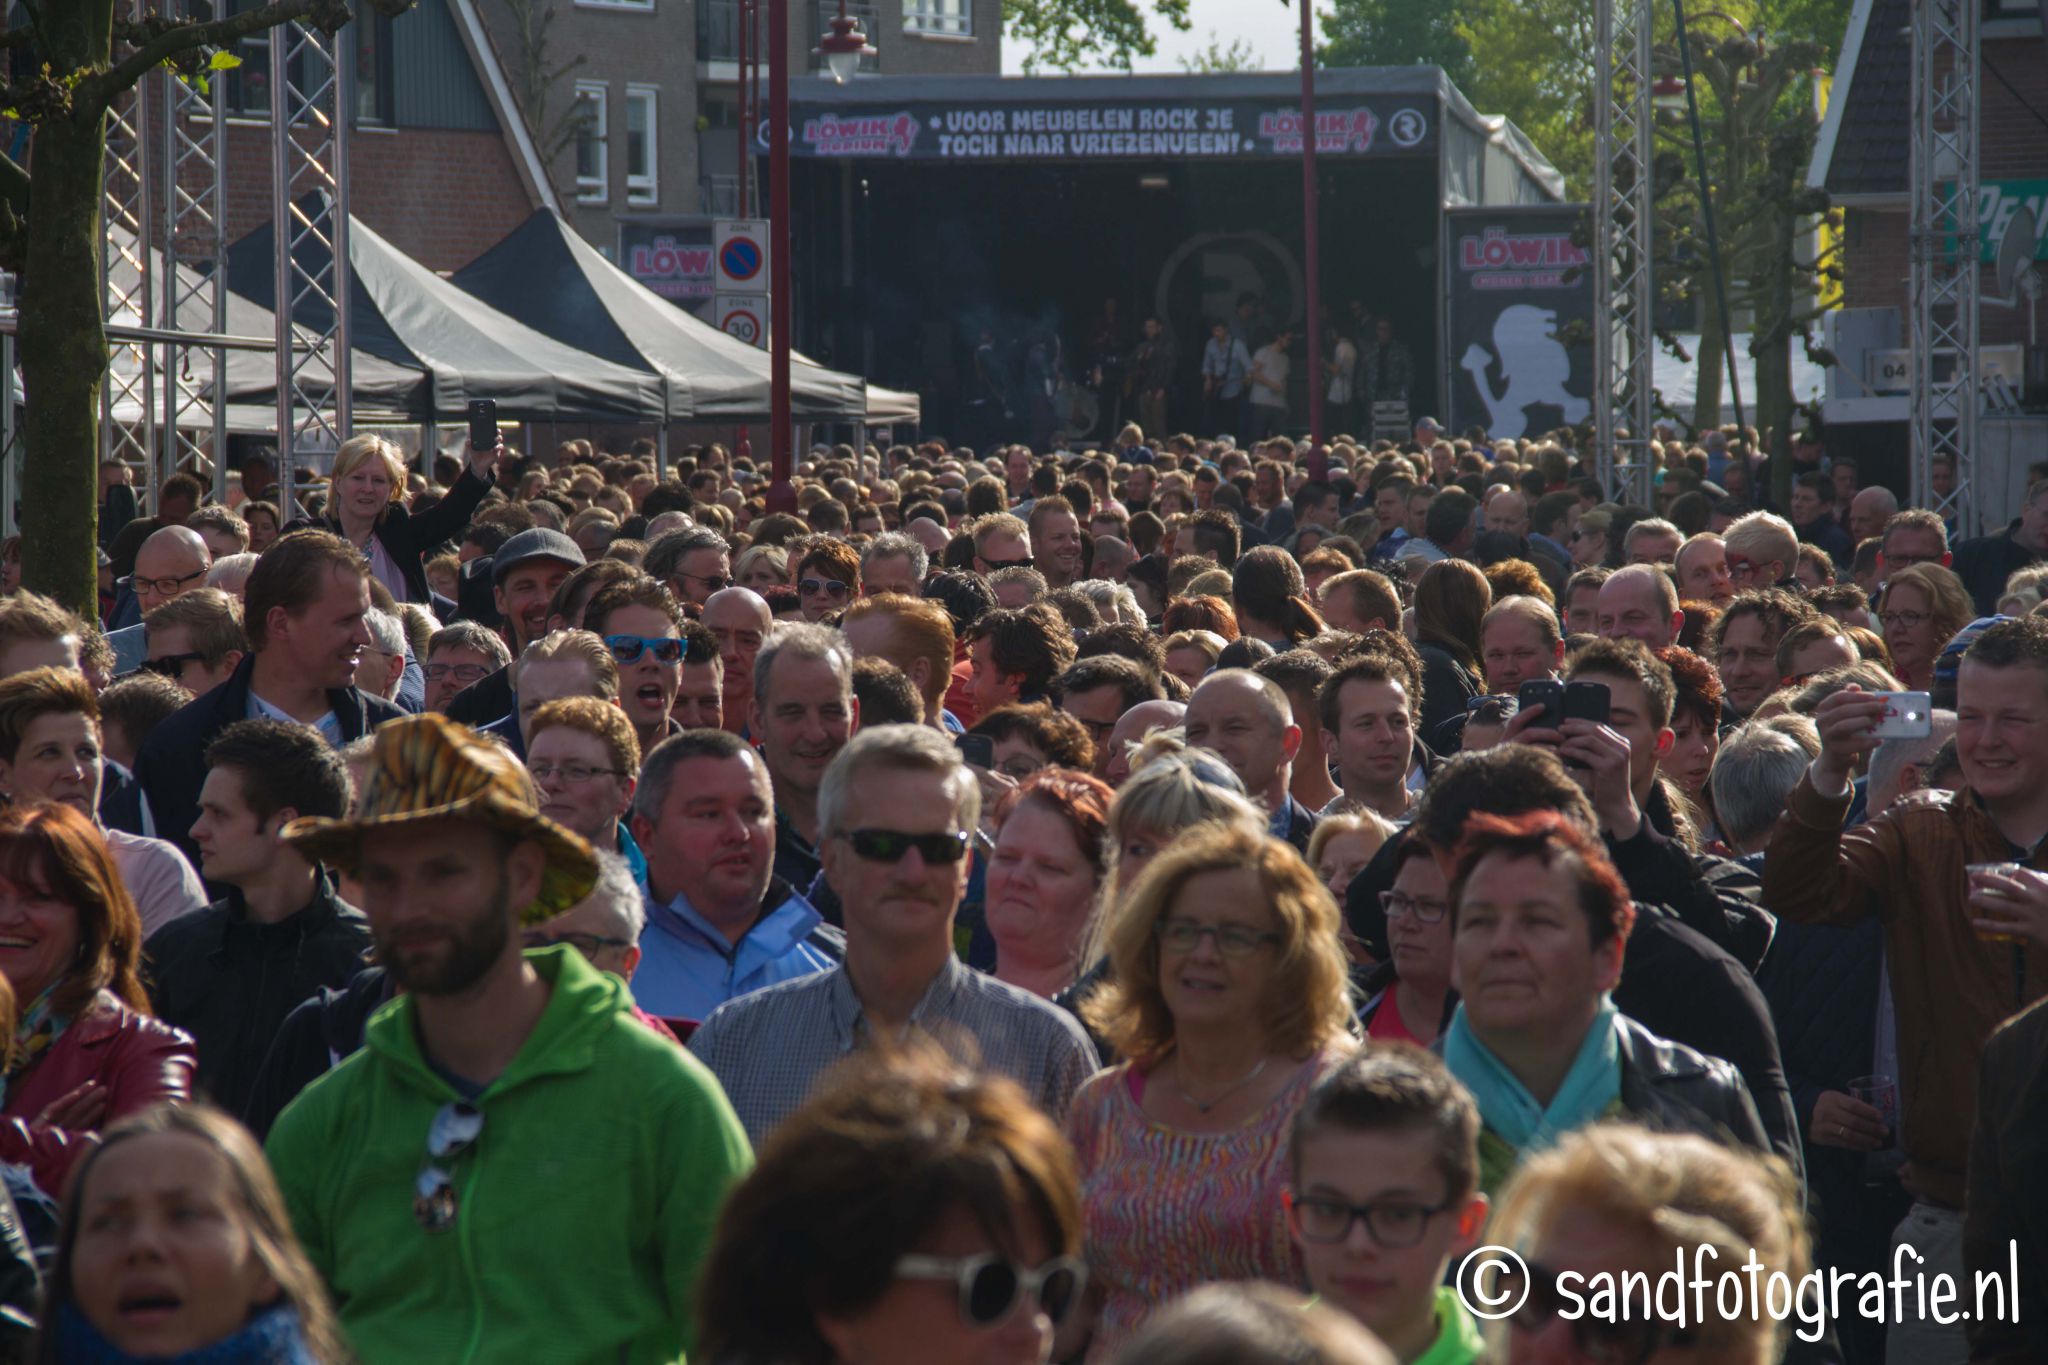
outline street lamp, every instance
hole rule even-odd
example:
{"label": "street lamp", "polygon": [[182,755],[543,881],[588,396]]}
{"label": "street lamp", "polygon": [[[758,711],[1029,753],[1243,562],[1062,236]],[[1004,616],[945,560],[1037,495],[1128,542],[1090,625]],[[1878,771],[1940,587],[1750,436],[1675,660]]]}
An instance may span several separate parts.
{"label": "street lamp", "polygon": [[835,83],[843,85],[855,76],[862,58],[876,55],[876,49],[869,45],[858,19],[847,16],[845,0],[840,0],[838,14],[830,23],[831,32],[822,38],[816,52],[824,57],[828,72]]}
{"label": "street lamp", "polygon": [[1677,76],[1668,74],[1654,81],[1651,87],[1651,106],[1659,112],[1676,113],[1685,111],[1688,106],[1687,92],[1689,87],[1687,81]]}

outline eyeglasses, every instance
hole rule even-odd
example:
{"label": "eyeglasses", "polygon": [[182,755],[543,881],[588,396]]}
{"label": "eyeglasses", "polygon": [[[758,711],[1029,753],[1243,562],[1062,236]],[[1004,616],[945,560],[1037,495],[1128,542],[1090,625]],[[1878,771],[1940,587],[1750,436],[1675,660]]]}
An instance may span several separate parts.
{"label": "eyeglasses", "polygon": [[604,636],[606,645],[619,665],[631,665],[639,661],[646,652],[651,649],[657,662],[664,665],[677,664],[683,656],[685,641],[675,637],[647,637],[629,634]]}
{"label": "eyeglasses", "polygon": [[1917,629],[1932,618],[1928,612],[1901,610],[1880,613],[1879,620],[1887,631],[1899,628]]}
{"label": "eyeglasses", "polygon": [[548,780],[558,774],[568,783],[579,785],[600,776],[626,776],[626,772],[620,769],[592,767],[577,763],[552,764],[550,763],[528,764],[529,774],[537,784]]}
{"label": "eyeglasses", "polygon": [[416,1222],[427,1232],[440,1233],[453,1225],[460,1204],[452,1175],[447,1168],[471,1149],[479,1139],[485,1117],[473,1104],[457,1101],[443,1106],[434,1117],[427,1136],[427,1158],[416,1178],[413,1210]]}
{"label": "eyeglasses", "polygon": [[1079,1300],[1086,1280],[1086,1266],[1075,1257],[1058,1257],[1034,1269],[1025,1269],[1004,1258],[986,1254],[955,1258],[913,1254],[900,1257],[893,1272],[900,1279],[954,1281],[958,1288],[960,1316],[965,1324],[976,1329],[992,1328],[1008,1320],[1021,1300],[1031,1299],[1055,1326],[1063,1323]]}
{"label": "eyeglasses", "polygon": [[691,579],[707,584],[715,591],[732,586],[737,580],[729,575],[709,575],[695,574],[677,569],[675,577],[683,579]]}
{"label": "eyeglasses", "polygon": [[1007,560],[992,560],[984,558],[982,562],[986,564],[989,572],[995,572],[1012,568],[1031,568],[1034,563],[1033,557],[1028,555],[1017,559]]}
{"label": "eyeglasses", "polygon": [[801,593],[807,595],[824,594],[836,600],[845,598],[850,591],[850,586],[845,582],[834,579],[823,579],[816,577],[801,578],[798,586]]}
{"label": "eyeglasses", "polygon": [[1423,924],[1433,924],[1441,922],[1447,910],[1446,902],[1440,900],[1417,898],[1392,890],[1380,892],[1379,899],[1388,920],[1400,916],[1412,916]]}
{"label": "eyeglasses", "polygon": [[579,932],[550,932],[544,929],[525,930],[522,936],[523,946],[528,949],[539,949],[565,944],[574,947],[587,959],[604,948],[628,948],[636,946],[633,940]]}
{"label": "eyeglasses", "polygon": [[1737,554],[1726,554],[1726,567],[1731,580],[1745,580],[1754,574],[1761,567],[1757,562]]}
{"label": "eyeglasses", "polygon": [[[1666,1346],[1686,1347],[1698,1340],[1696,1328],[1676,1328],[1654,1317],[1609,1319],[1581,1311],[1569,1320],[1575,1345],[1583,1357],[1600,1365],[1644,1365]],[[1529,1283],[1519,1309],[1507,1319],[1514,1330],[1530,1334],[1540,1332],[1566,1309],[1566,1300],[1557,1290],[1558,1274],[1552,1269],[1530,1261],[1527,1272]],[[1501,1268],[1493,1293],[1505,1295],[1501,1302],[1515,1302],[1522,1293],[1521,1274],[1511,1265]]]}
{"label": "eyeglasses", "polygon": [[1363,1221],[1369,1237],[1380,1246],[1389,1250],[1412,1248],[1420,1243],[1432,1218],[1448,1210],[1448,1205],[1427,1206],[1401,1201],[1354,1205],[1338,1199],[1316,1196],[1299,1196],[1288,1190],[1281,1198],[1294,1233],[1304,1241],[1325,1244],[1341,1243],[1347,1239],[1355,1223]]}
{"label": "eyeglasses", "polygon": [[155,578],[144,578],[137,576],[131,576],[130,583],[133,590],[139,593],[146,588],[159,595],[167,596],[177,593],[183,585],[207,573],[205,567],[182,576]]}
{"label": "eyeglasses", "polygon": [[437,681],[452,675],[457,681],[468,684],[479,680],[492,670],[485,665],[466,664],[430,663],[423,666],[424,677],[429,681]]}
{"label": "eyeglasses", "polygon": [[1204,938],[1213,938],[1218,951],[1226,957],[1240,959],[1248,957],[1264,946],[1276,945],[1282,941],[1281,935],[1268,931],[1257,931],[1241,925],[1209,925],[1193,921],[1174,919],[1161,922],[1154,933],[1163,947],[1182,955],[1192,953]]}
{"label": "eyeglasses", "polygon": [[927,864],[950,864],[959,862],[966,854],[971,836],[967,831],[919,834],[880,829],[858,829],[839,836],[846,839],[856,854],[864,860],[889,863],[899,862],[908,851],[915,849]]}
{"label": "eyeglasses", "polygon": [[181,676],[186,664],[193,662],[204,662],[204,656],[196,651],[163,656],[145,661],[140,667],[144,670],[174,680]]}

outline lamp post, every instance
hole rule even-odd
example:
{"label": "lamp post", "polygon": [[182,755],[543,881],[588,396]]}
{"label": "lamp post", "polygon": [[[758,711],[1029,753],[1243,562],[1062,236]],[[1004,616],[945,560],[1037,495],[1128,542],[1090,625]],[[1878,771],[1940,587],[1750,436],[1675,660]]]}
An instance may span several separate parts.
{"label": "lamp post", "polygon": [[1324,440],[1324,391],[1319,291],[1319,202],[1317,178],[1317,123],[1314,82],[1313,21],[1313,0],[1301,0],[1300,19],[1303,143],[1303,193],[1307,352],[1311,457]]}
{"label": "lamp post", "polygon": [[[797,501],[793,486],[793,428],[790,383],[792,334],[791,267],[792,241],[789,169],[790,151],[788,53],[788,0],[768,0],[770,21],[767,41],[769,69],[771,316],[771,481],[764,498],[767,511],[796,513]],[[856,73],[860,59],[874,53],[857,19],[848,17],[844,0],[840,0],[838,14],[818,47],[834,80],[842,84]]]}

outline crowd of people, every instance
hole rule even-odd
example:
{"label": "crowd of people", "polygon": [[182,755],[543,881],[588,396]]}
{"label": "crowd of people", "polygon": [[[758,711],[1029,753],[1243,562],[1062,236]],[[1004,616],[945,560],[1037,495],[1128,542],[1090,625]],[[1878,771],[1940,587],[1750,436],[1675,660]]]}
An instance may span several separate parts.
{"label": "crowd of people", "polygon": [[[1802,438],[1786,516],[1769,509],[1745,432],[1659,433],[1652,507],[1616,503],[1569,439],[1451,439],[1426,418],[1405,442],[1198,439],[1127,428],[1103,450],[814,447],[778,512],[763,468],[726,450],[465,449],[417,471],[382,437],[354,436],[294,504],[259,455],[218,503],[180,474],[141,509],[122,466],[104,469],[102,601],[85,617],[19,586],[0,605],[0,1361],[706,1361],[721,1365],[1265,1362],[2012,1362],[2048,1360],[2048,975],[2048,475],[2001,530],[1970,541]],[[1654,1275],[1708,1255],[1801,1285],[1783,1310],[1576,1312],[1560,1285]],[[1960,1320],[1872,1290],[1904,1268],[1999,1301]],[[1479,1302],[1459,1270],[1479,1247],[1522,1258]]]}

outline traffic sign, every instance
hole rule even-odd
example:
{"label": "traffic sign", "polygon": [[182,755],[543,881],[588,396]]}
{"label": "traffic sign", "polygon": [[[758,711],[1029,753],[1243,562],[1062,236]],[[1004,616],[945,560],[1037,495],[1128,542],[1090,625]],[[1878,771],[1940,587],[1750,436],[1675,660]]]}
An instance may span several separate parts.
{"label": "traffic sign", "polygon": [[770,277],[767,221],[755,219],[720,219],[713,222],[714,287],[717,293],[744,294],[763,294],[768,291]]}
{"label": "traffic sign", "polygon": [[714,300],[713,319],[719,329],[757,348],[767,346],[769,326],[769,300],[766,294],[737,294],[719,293]]}

